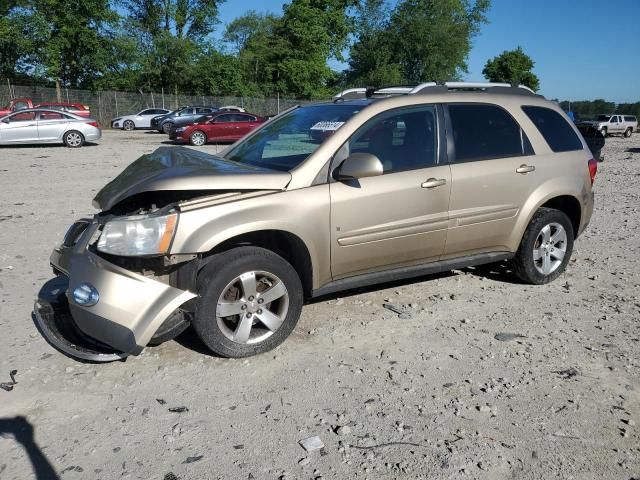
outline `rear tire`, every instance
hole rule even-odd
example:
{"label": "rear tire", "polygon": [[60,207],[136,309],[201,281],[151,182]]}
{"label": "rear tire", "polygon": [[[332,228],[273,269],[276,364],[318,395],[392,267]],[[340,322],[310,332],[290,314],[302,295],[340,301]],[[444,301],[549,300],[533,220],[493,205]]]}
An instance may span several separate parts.
{"label": "rear tire", "polygon": [[126,120],[123,124],[123,130],[127,131],[131,131],[135,129],[135,125],[133,121],[129,120]]}
{"label": "rear tire", "polygon": [[213,352],[224,357],[237,358],[250,356],[269,351],[281,344],[294,329],[300,316],[303,302],[303,291],[300,279],[293,267],[280,256],[266,249],[255,247],[239,247],[216,255],[200,272],[197,283],[199,296],[193,321],[194,329],[205,345]]}
{"label": "rear tire", "polygon": [[628,138],[631,137],[633,129],[632,128],[628,128],[624,133],[624,137]]}
{"label": "rear tire", "polygon": [[78,148],[85,144],[85,139],[83,135],[78,131],[72,130],[65,133],[63,137],[64,144],[68,147],[73,148]]}
{"label": "rear tire", "polygon": [[169,134],[174,124],[171,122],[167,122],[162,125],[162,132],[166,134]]}
{"label": "rear tire", "polygon": [[548,283],[554,280],[564,272],[572,254],[574,239],[574,232],[572,224],[566,214],[558,210],[549,208],[540,208],[533,216],[524,234],[517,252],[512,262],[513,272],[523,281],[530,284],[540,285]]}

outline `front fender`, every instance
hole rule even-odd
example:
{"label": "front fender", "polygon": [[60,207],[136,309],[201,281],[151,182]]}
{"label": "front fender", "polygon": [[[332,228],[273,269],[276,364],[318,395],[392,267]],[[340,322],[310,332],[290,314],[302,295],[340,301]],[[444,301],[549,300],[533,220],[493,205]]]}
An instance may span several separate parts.
{"label": "front fender", "polygon": [[206,253],[227,240],[245,234],[269,230],[277,230],[295,235],[305,244],[311,260],[313,275],[313,288],[317,288],[331,279],[329,250],[330,216],[329,185],[318,185],[307,188],[281,192],[249,198],[187,211],[180,214],[177,231],[171,249],[171,254],[189,254]]}

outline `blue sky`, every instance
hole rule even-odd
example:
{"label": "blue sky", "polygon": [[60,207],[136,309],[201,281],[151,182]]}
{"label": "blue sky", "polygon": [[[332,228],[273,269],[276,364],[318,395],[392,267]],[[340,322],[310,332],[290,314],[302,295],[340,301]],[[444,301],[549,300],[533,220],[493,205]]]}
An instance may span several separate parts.
{"label": "blue sky", "polygon": [[[541,82],[541,91],[546,97],[573,100],[602,98],[620,103],[640,101],[640,0],[494,0],[488,15],[489,23],[483,26],[480,34],[473,40],[473,47],[468,60],[469,70],[466,80],[483,81],[482,70],[486,60],[502,52],[521,46],[536,62],[534,70]],[[249,10],[280,13],[285,2],[281,0],[227,0],[220,8],[221,31],[225,24]],[[334,68],[340,68],[340,64],[332,62]]]}

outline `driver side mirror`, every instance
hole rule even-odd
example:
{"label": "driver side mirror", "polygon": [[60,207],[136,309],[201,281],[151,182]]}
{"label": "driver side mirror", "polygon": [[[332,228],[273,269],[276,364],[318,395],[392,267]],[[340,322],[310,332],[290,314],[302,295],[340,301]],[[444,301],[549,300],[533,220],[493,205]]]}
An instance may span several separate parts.
{"label": "driver side mirror", "polygon": [[383,174],[383,165],[376,155],[368,153],[353,153],[346,158],[334,172],[334,178],[339,181],[343,181],[369,177],[378,176]]}

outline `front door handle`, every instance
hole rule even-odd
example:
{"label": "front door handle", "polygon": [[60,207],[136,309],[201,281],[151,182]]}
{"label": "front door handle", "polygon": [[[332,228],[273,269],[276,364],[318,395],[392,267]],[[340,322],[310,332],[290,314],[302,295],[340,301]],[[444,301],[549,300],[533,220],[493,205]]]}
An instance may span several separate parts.
{"label": "front door handle", "polygon": [[522,174],[526,174],[535,171],[535,167],[536,166],[524,164],[517,168],[516,167],[516,172]]}
{"label": "front door handle", "polygon": [[430,178],[421,184],[422,189],[423,188],[433,188],[441,186],[446,184],[447,183],[446,179],[442,179]]}

